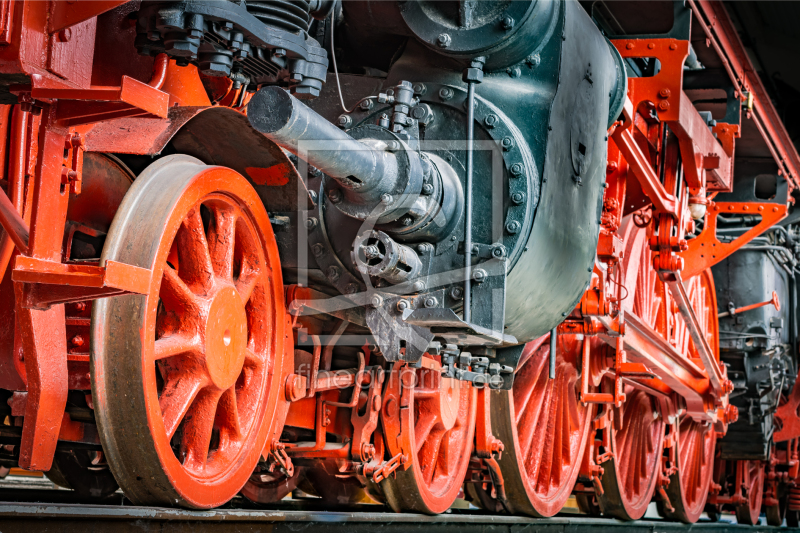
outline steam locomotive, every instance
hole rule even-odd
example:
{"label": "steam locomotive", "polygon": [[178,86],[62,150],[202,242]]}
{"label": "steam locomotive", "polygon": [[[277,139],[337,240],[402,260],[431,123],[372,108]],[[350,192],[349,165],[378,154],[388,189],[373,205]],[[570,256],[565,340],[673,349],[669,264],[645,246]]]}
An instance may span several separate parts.
{"label": "steam locomotive", "polygon": [[[800,162],[760,82],[737,49],[723,6],[709,2],[652,2],[649,19],[670,22],[658,32],[624,5],[533,0],[485,1],[262,0],[38,2],[0,1],[0,163],[4,176],[0,198],[0,315],[1,465],[45,472],[53,482],[99,500],[120,489],[135,504],[214,508],[240,494],[266,505],[299,490],[333,504],[376,500],[399,512],[443,513],[461,496],[487,511],[553,517],[573,494],[582,512],[636,521],[654,500],[662,517],[689,523],[732,510],[740,523],[797,524],[800,509],[796,281],[800,231],[793,206]],[[769,147],[772,159],[740,159],[736,146]]]}

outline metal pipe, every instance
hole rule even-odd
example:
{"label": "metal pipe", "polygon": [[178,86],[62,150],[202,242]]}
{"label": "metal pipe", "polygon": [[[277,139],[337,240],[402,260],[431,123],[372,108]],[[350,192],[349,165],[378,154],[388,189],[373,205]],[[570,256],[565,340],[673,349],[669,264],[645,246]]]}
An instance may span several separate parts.
{"label": "metal pipe", "polygon": [[169,57],[166,53],[162,53],[155,57],[155,61],[153,67],[153,73],[151,79],[148,83],[151,87],[160,90],[164,85],[167,75],[167,71],[169,63]]}
{"label": "metal pipe", "polygon": [[471,323],[471,291],[472,269],[472,221],[473,199],[473,151],[474,129],[474,114],[475,82],[468,82],[467,112],[466,166],[465,191],[465,273],[463,307],[463,320],[467,323]]}
{"label": "metal pipe", "polygon": [[268,86],[261,89],[253,96],[247,106],[247,116],[252,126],[271,140],[324,172],[345,187],[361,193],[372,189],[379,185],[386,190],[392,190],[397,175],[398,163],[394,154],[386,150],[386,144],[378,141],[372,141],[372,145],[360,142],[337,127],[284,90],[275,86]]}
{"label": "metal pipe", "polygon": [[556,362],[557,340],[557,326],[551,330],[550,335],[550,341],[549,364],[549,379],[555,379],[556,375]]}

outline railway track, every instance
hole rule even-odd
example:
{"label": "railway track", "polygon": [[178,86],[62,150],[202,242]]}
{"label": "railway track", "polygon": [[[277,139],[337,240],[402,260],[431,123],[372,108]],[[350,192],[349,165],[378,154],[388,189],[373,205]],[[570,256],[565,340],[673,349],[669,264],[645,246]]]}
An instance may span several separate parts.
{"label": "railway track", "polygon": [[[422,532],[495,533],[578,533],[586,532],[657,533],[696,531],[711,533],[733,531],[748,531],[754,533],[779,529],[767,526],[745,526],[732,523],[732,516],[723,516],[722,521],[715,523],[703,521],[690,525],[653,519],[626,522],[610,519],[591,518],[575,514],[563,513],[549,519],[534,519],[525,517],[486,514],[476,509],[454,508],[443,514],[433,516],[410,513],[395,513],[383,505],[344,505],[332,507],[313,500],[286,500],[258,508],[244,498],[236,497],[223,508],[206,511],[193,511],[173,508],[133,506],[119,492],[99,503],[86,503],[72,491],[57,489],[44,478],[15,477],[0,482],[0,533],[31,533],[35,531],[83,532],[104,533],[182,531],[222,533],[260,531],[280,532],[312,531],[357,533],[418,531]],[[800,530],[780,528],[788,533]]]}

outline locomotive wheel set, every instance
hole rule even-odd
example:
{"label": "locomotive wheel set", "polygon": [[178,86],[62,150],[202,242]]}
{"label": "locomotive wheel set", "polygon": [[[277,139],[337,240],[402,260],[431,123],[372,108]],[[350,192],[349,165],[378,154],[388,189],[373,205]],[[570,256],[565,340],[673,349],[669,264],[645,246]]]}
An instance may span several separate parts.
{"label": "locomotive wheel set", "polygon": [[[800,234],[793,196],[800,186],[800,161],[720,2],[652,2],[653,17],[670,16],[662,34],[641,28],[625,7],[539,0],[488,1],[222,0],[195,1],[0,1],[0,277],[0,440],[0,466],[43,471],[54,483],[99,500],[120,489],[135,504],[207,509],[223,505],[239,493],[256,504],[274,503],[298,488],[333,505],[378,500],[398,512],[444,513],[461,494],[486,512],[553,517],[573,494],[584,514],[639,520],[653,501],[665,519],[688,523],[732,511],[740,524],[797,524],[800,516],[800,434],[796,281]],[[737,144],[767,151],[768,158],[737,158]]]}

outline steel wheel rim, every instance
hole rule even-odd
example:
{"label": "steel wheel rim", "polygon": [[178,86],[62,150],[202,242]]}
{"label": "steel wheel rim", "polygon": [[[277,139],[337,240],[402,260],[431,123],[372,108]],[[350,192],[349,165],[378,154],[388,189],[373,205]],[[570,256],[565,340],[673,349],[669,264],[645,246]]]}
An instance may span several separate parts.
{"label": "steel wheel rim", "polygon": [[469,383],[441,376],[441,363],[427,354],[423,357],[421,368],[400,367],[400,372],[392,372],[388,388],[397,390],[402,381],[402,388],[410,390],[410,408],[396,417],[386,417],[384,424],[387,449],[390,455],[401,453],[397,435],[391,435],[392,431],[406,432],[411,449],[409,468],[397,470],[396,475],[380,482],[387,501],[395,511],[414,511],[432,514],[442,513],[452,505],[462,487],[470,459],[475,426],[476,391]]}
{"label": "steel wheel rim", "polygon": [[[143,408],[146,419],[138,419],[141,431],[136,433],[154,466],[133,465],[130,450],[121,451],[121,413],[111,416],[101,410],[98,422],[111,465],[127,495],[135,502],[178,504],[201,508],[218,506],[234,496],[245,483],[257,462],[274,419],[279,388],[274,369],[282,367],[283,303],[277,251],[265,211],[252,187],[231,169],[206,166],[187,156],[170,156],[152,165],[138,178],[115,219],[103,257],[153,268],[149,295],[101,301],[93,316],[93,352],[102,354],[116,342],[102,324],[128,316],[141,325],[131,394],[134,406]],[[134,228],[139,201],[154,206],[159,235],[146,253],[126,245],[124,236]],[[103,356],[93,358],[93,386],[99,399],[114,402],[106,390],[120,381],[106,381],[108,368]],[[164,205],[159,203],[156,181],[164,186]],[[138,213],[140,223],[149,231],[153,231]],[[201,204],[208,210],[204,225]],[[108,355],[114,360],[115,348]]]}
{"label": "steel wheel rim", "polygon": [[736,510],[737,522],[749,525],[756,525],[759,520],[763,500],[764,478],[764,465],[759,461],[737,461],[737,469],[747,470],[749,474],[749,483],[746,487],[746,492],[747,502],[743,504],[737,505]]}
{"label": "steel wheel rim", "polygon": [[[605,494],[597,496],[604,513],[626,520],[634,520],[643,517],[654,494],[658,478],[654,473],[659,471],[665,430],[665,424],[658,405],[654,398],[642,390],[625,385],[626,402],[619,408],[612,408],[613,418],[611,422],[611,446],[614,457],[602,465],[605,470],[602,479]],[[624,274],[624,286],[628,295],[621,303],[623,310],[633,312],[646,323],[663,335],[666,330],[664,315],[664,287],[653,270],[646,229],[635,226],[631,217],[626,217],[621,229],[626,248],[622,266]],[[613,391],[613,383],[606,378],[603,385]],[[615,421],[622,418],[621,430]]]}
{"label": "steel wheel rim", "polygon": [[579,403],[580,381],[578,372],[583,341],[573,335],[557,337],[556,379],[549,380],[549,335],[528,344],[521,358],[522,362],[517,371],[513,389],[507,393],[499,391],[493,395],[492,422],[499,438],[507,444],[499,462],[505,481],[509,485],[508,498],[515,511],[543,517],[552,516],[559,512],[573,491],[588,438],[593,406]]}

